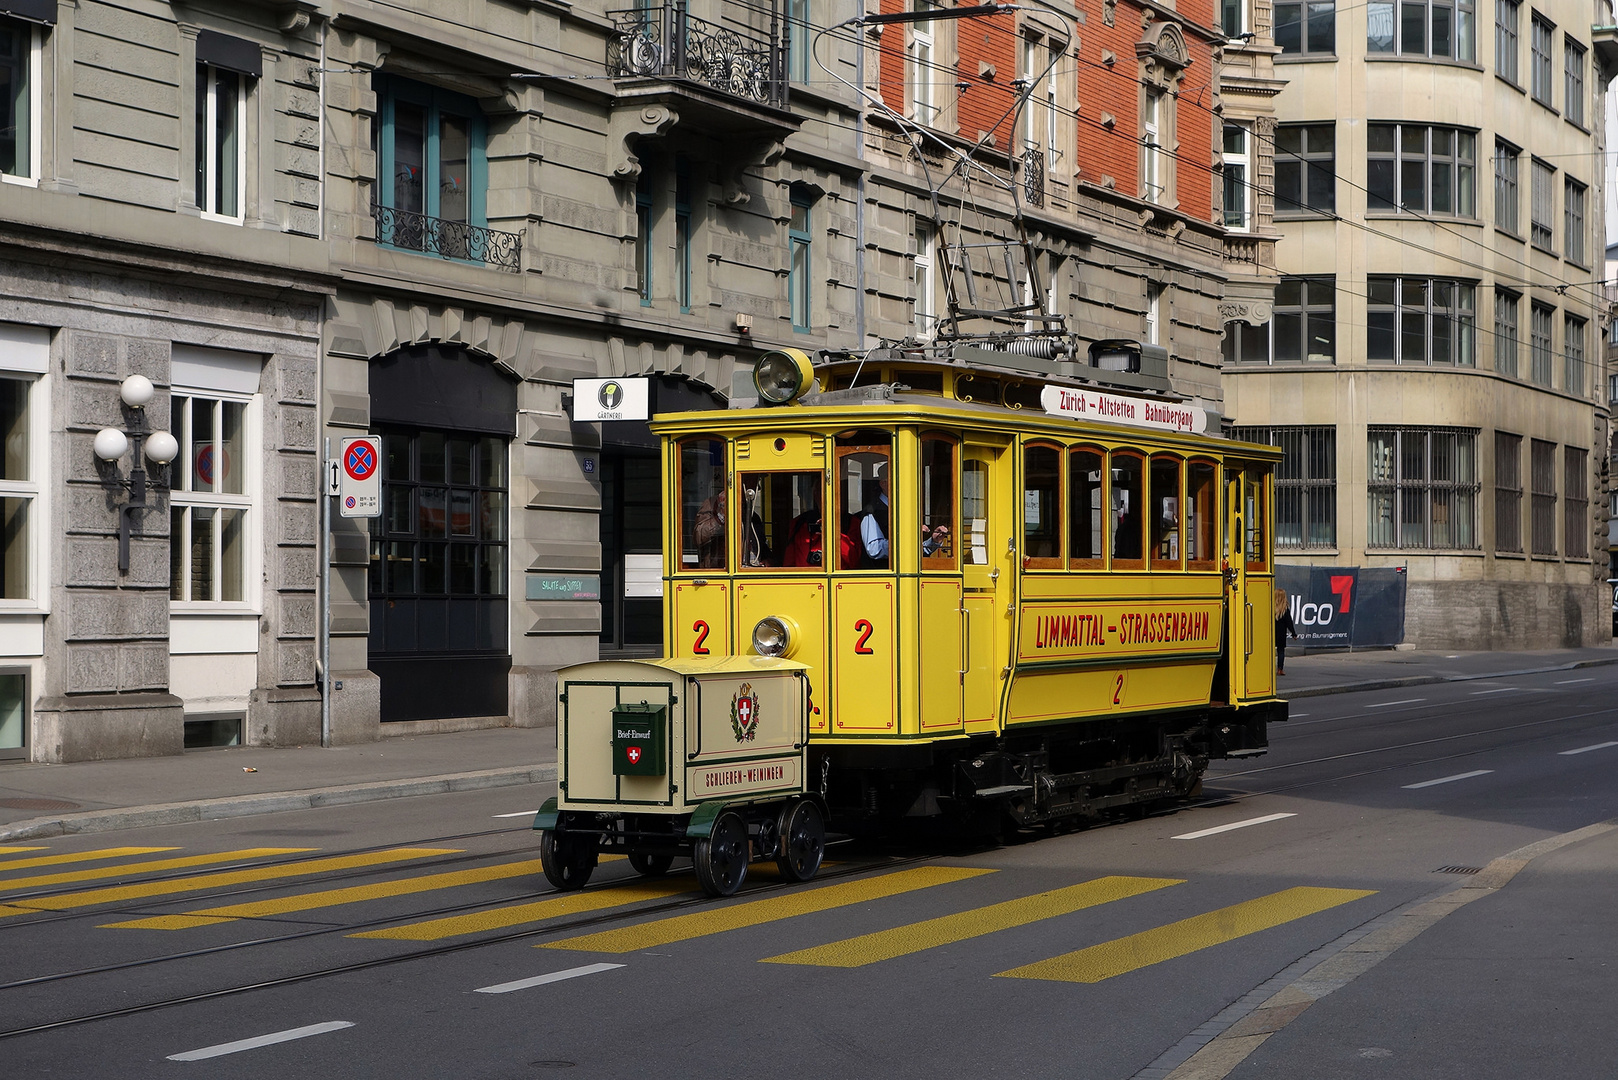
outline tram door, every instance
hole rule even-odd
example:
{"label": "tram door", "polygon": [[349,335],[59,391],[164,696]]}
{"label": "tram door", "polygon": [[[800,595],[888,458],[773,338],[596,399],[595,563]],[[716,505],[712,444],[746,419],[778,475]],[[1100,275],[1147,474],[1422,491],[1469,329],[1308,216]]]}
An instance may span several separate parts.
{"label": "tram door", "polygon": [[1011,501],[1010,453],[1007,447],[969,444],[963,447],[960,500],[963,591],[964,645],[963,679],[965,728],[969,733],[998,730],[1001,699],[1008,667],[1012,615],[1008,612],[1015,589],[1016,569],[1011,530],[1016,520]]}
{"label": "tram door", "polygon": [[1260,466],[1226,470],[1226,528],[1224,561],[1226,568],[1228,611],[1227,640],[1230,644],[1230,700],[1234,703],[1274,694],[1274,617],[1271,609],[1273,590],[1267,538],[1269,526],[1266,471]]}

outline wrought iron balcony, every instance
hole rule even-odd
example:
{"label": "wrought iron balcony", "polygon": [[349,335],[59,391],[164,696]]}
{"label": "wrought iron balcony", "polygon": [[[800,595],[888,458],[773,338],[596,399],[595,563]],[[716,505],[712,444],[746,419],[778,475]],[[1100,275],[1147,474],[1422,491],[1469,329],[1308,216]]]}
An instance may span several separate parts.
{"label": "wrought iron balcony", "polygon": [[787,104],[786,43],[779,17],[772,7],[768,32],[719,25],[690,15],[683,0],[668,0],[661,4],[609,12],[618,32],[607,40],[606,68],[613,78],[662,78],[692,81],[749,101],[784,109]]}
{"label": "wrought iron balcony", "polygon": [[1024,150],[1021,160],[1023,195],[1024,200],[1030,207],[1039,208],[1044,207],[1045,195],[1045,158],[1042,151],[1032,146]]}
{"label": "wrought iron balcony", "polygon": [[512,273],[520,273],[522,235],[372,204],[372,215],[376,223],[376,242],[396,248],[435,255],[448,259],[480,263]]}

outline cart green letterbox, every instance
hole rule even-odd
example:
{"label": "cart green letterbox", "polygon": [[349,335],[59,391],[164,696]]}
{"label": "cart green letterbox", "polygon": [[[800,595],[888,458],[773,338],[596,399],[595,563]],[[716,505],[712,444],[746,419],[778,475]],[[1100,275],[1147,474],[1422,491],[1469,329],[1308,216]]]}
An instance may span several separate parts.
{"label": "cart green letterbox", "polygon": [[661,704],[635,703],[620,705],[612,711],[612,736],[613,774],[623,776],[661,776],[667,772],[666,754],[668,717],[667,706]]}

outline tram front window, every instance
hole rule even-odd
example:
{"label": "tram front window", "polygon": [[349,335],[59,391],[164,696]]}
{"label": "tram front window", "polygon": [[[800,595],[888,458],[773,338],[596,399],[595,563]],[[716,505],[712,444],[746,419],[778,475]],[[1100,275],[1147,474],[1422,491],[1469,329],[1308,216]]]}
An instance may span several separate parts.
{"label": "tram front window", "polygon": [[725,443],[719,439],[695,438],[680,443],[680,505],[681,509],[680,566],[682,570],[711,569],[725,570],[727,564],[726,537],[728,514],[725,480]]}
{"label": "tram front window", "polygon": [[743,568],[821,569],[826,565],[822,474],[817,471],[743,473],[740,482],[741,512],[737,514]]}
{"label": "tram front window", "polygon": [[891,436],[883,432],[857,431],[837,438],[837,497],[842,533],[853,541],[854,550],[844,555],[838,566],[842,569],[888,569],[890,565],[890,492]]}
{"label": "tram front window", "polygon": [[955,547],[953,531],[955,527],[955,447],[952,440],[925,435],[921,442],[921,473],[922,565],[924,569],[955,569]]}

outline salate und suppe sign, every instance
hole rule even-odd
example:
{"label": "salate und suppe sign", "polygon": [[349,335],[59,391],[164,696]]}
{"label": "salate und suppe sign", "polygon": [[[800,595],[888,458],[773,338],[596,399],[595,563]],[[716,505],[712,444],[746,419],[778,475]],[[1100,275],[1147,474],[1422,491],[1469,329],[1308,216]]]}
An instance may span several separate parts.
{"label": "salate und suppe sign", "polygon": [[1179,403],[1165,403],[1083,389],[1047,385],[1041,392],[1041,404],[1048,414],[1093,421],[1109,422],[1189,433],[1202,433],[1207,427],[1207,413],[1203,409]]}

